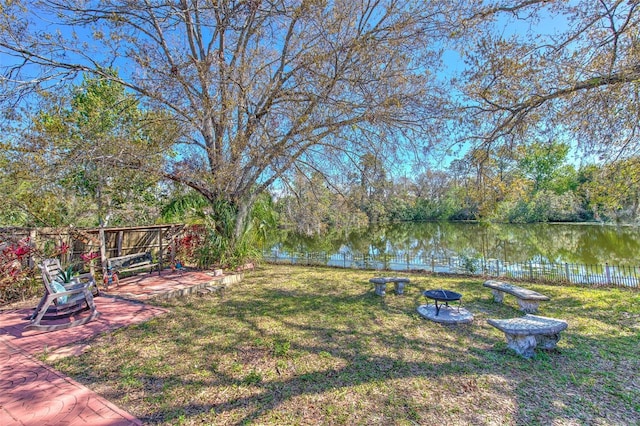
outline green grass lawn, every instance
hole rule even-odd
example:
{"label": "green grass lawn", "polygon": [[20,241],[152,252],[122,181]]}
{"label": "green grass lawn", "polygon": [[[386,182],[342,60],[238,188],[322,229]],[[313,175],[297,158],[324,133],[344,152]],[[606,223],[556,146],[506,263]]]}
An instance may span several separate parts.
{"label": "green grass lawn", "polygon": [[[221,295],[176,299],[163,304],[172,312],[155,320],[96,338],[85,355],[55,362],[56,367],[149,424],[246,424],[307,425],[324,424],[437,425],[441,424],[612,425],[640,424],[640,292],[628,290],[521,284],[552,298],[541,304],[539,315],[564,319],[570,324],[554,351],[539,351],[532,359],[523,359],[507,348],[504,334],[486,323],[486,319],[522,316],[513,297],[506,294],[504,304],[496,304],[480,278],[445,278],[414,274],[402,297],[389,292],[384,298],[375,295],[368,281],[376,272],[288,266],[264,266],[246,275],[244,280]],[[436,324],[417,315],[416,307],[427,302],[421,292],[430,288],[444,288],[463,293],[463,306],[476,316],[472,324],[455,326]]]}

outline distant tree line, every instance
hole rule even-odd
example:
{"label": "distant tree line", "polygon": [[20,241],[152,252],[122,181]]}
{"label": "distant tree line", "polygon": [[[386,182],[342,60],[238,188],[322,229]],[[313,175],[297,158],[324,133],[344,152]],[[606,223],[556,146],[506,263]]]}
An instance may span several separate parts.
{"label": "distant tree line", "polygon": [[468,152],[463,158],[452,161],[445,170],[428,170],[411,178],[393,179],[383,165],[383,160],[364,155],[358,170],[345,174],[342,187],[327,185],[319,172],[312,172],[307,175],[299,170],[290,187],[277,196],[276,208],[280,214],[280,220],[306,234],[321,233],[332,227],[348,227],[378,222],[400,221],[453,220],[479,220],[511,223],[599,221],[632,223],[638,221],[640,193],[640,157],[627,158],[600,164],[589,163],[577,166],[569,162],[569,144],[551,141],[534,143],[509,150],[503,147],[493,150],[476,149]]}

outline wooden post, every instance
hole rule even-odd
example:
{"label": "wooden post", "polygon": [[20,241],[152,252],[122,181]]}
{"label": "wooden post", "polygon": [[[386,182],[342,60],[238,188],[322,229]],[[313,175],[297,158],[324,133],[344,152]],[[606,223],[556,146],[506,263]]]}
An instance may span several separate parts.
{"label": "wooden post", "polygon": [[117,240],[116,245],[117,243],[116,252],[116,257],[122,256],[122,251],[123,239],[124,231],[120,230],[122,231],[118,231],[117,236]]}
{"label": "wooden post", "polygon": [[163,228],[160,228],[159,231],[158,235],[159,243],[159,264],[158,275],[160,275],[163,268]]}
{"label": "wooden post", "polygon": [[[100,226],[99,229],[100,252],[101,262],[101,266],[103,278],[107,276],[108,273],[107,268],[106,245],[104,226]],[[108,291],[108,283],[109,282],[105,281],[105,286]]]}
{"label": "wooden post", "polygon": [[171,265],[175,265],[176,248],[177,240],[177,236],[172,225],[170,235],[172,236],[170,248],[170,259]]}
{"label": "wooden post", "polygon": [[37,232],[37,228],[31,228],[29,231],[29,244],[30,248],[28,262],[28,266],[32,269],[35,265],[35,263],[33,255],[33,249],[37,248],[36,245]]}

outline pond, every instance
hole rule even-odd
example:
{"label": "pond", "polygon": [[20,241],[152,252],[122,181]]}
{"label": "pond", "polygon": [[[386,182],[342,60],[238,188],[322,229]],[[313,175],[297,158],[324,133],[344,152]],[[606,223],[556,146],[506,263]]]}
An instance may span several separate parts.
{"label": "pond", "polygon": [[343,254],[363,256],[395,256],[412,257],[416,256],[442,258],[461,257],[469,259],[495,259],[507,263],[545,262],[559,264],[567,264],[640,266],[640,227],[591,224],[492,224],[461,222],[426,222],[422,223],[401,223],[373,226],[369,228],[330,232],[327,236],[306,237],[284,230],[265,252],[287,253],[325,253],[330,256]]}

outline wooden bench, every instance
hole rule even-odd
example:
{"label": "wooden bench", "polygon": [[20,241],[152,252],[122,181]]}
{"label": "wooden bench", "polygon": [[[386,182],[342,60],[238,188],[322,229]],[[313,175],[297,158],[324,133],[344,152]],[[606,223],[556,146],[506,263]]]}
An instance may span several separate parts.
{"label": "wooden bench", "polygon": [[533,313],[537,312],[540,301],[549,301],[550,298],[537,292],[514,285],[509,283],[498,281],[489,280],[489,281],[484,282],[483,286],[491,289],[494,297],[494,301],[501,303],[503,302],[504,294],[507,293],[516,297],[520,309],[526,313]]}
{"label": "wooden bench", "polygon": [[567,321],[527,314],[523,317],[507,319],[487,319],[488,323],[505,333],[508,347],[512,349],[520,355],[526,358],[530,358],[534,353],[534,348],[539,347],[545,349],[554,349],[560,338],[560,333],[568,327]]}
{"label": "wooden bench", "polygon": [[108,274],[112,274],[113,280],[117,283],[119,275],[123,273],[133,272],[141,270],[149,270],[150,273],[159,264],[153,262],[151,253],[147,252],[141,252],[118,257],[115,257],[107,259],[107,266]]}
{"label": "wooden bench", "polygon": [[403,277],[376,277],[369,280],[375,287],[375,293],[380,296],[385,296],[386,292],[386,285],[391,282],[395,284],[395,292],[399,295],[403,294],[405,285],[411,281],[407,278]]}

